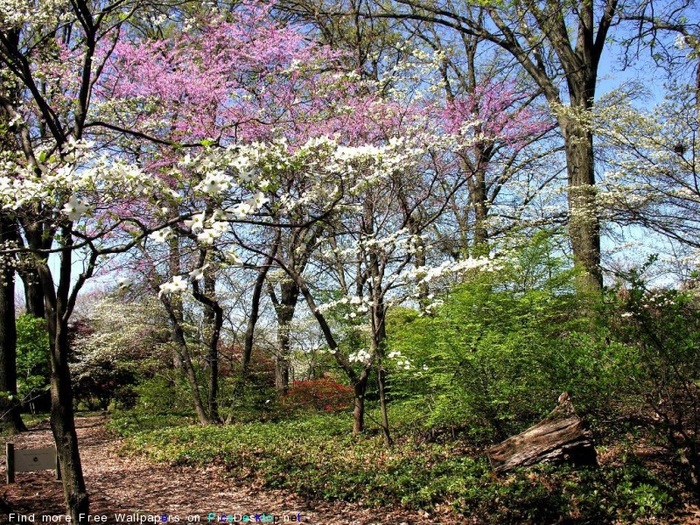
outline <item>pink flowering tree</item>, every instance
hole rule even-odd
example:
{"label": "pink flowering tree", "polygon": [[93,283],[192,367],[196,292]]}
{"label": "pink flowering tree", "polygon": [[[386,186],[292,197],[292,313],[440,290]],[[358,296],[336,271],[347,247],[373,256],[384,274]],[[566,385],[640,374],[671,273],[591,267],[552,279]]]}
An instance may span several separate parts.
{"label": "pink flowering tree", "polygon": [[[379,100],[353,73],[342,69],[341,55],[309,42],[298,28],[280,25],[271,19],[268,7],[246,2],[226,17],[215,18],[213,21],[193,20],[192,27],[182,28],[166,40],[145,40],[118,44],[98,89],[105,101],[103,119],[110,115],[110,108],[118,107],[119,115],[112,115],[110,122],[121,120],[120,126],[110,125],[112,129],[140,138],[150,137],[152,169],[166,171],[173,164],[173,145],[244,146],[256,141],[267,141],[259,154],[270,148],[269,142],[283,138],[290,154],[300,148],[303,150],[309,138],[337,135],[340,142],[350,145],[384,138],[388,132],[387,121],[399,122],[400,115],[396,107]],[[255,238],[247,239],[246,229],[237,224],[235,232],[217,232],[216,243],[210,241],[205,258],[225,260],[231,244],[259,244],[262,237],[274,252],[274,257],[295,272],[302,274],[316,243],[310,242],[323,228],[318,221],[327,211],[320,212],[314,217],[308,199],[312,186],[302,172],[271,164],[262,191],[271,205],[265,207],[266,221],[286,225],[261,235],[259,224]],[[278,287],[267,286],[279,323],[276,365],[278,390],[283,393],[288,382],[286,370],[289,339],[284,333],[294,313],[300,291],[292,279]],[[228,166],[218,173],[191,177],[212,189],[219,188],[230,195],[228,205],[244,209],[255,196],[223,182]],[[265,274],[272,264],[264,263],[273,253],[248,252],[247,265],[258,265],[258,277],[249,319],[255,320]],[[186,250],[187,240],[203,240],[212,230],[187,226],[174,229],[169,250]],[[178,291],[193,290],[198,283],[180,278],[182,257],[170,258],[179,264],[166,269]],[[179,301],[170,301],[167,294],[159,294],[176,321]],[[169,278],[165,275],[150,271],[155,289]],[[302,203],[291,212],[282,212],[291,199]],[[246,333],[246,355],[249,356],[252,343],[251,328]],[[221,265],[210,262],[204,276],[214,277],[214,269]],[[204,206],[224,218],[210,198]],[[211,419],[201,411],[195,396],[195,405],[202,421]],[[144,252],[141,267],[151,256]],[[217,362],[212,348],[209,363]],[[300,224],[315,224],[308,230]],[[209,396],[215,387],[212,379]]]}
{"label": "pink flowering tree", "polygon": [[[455,215],[462,231],[473,230],[472,252],[483,255],[489,253],[489,240],[524,217],[523,212],[552,180],[550,176],[533,178],[532,172],[543,158],[551,158],[552,149],[538,145],[554,127],[549,113],[533,104],[533,94],[518,88],[513,81],[486,80],[463,95],[448,97],[442,115],[442,128],[457,139],[455,151],[456,173],[465,181],[468,192],[466,202]],[[499,201],[504,197],[516,205],[500,210]],[[524,194],[514,188],[525,185]],[[500,213],[505,221],[497,220]]]}
{"label": "pink flowering tree", "polygon": [[[266,7],[248,2],[228,16],[208,21],[195,20],[192,26],[166,40],[119,43],[100,88],[106,101],[120,100],[118,117],[124,123],[113,130],[137,130],[139,139],[149,136],[158,153],[151,162],[153,169],[165,172],[172,167],[172,144],[216,146],[244,150],[255,141],[262,141],[253,164],[260,173],[256,193],[242,194],[241,187],[225,183],[228,167],[189,176],[191,183],[222,190],[229,200],[227,207],[208,201],[209,212],[192,217],[196,223],[173,229],[176,238],[192,240],[209,240],[208,253],[215,258],[237,244],[259,261],[256,304],[270,264],[279,265],[291,278],[267,289],[279,320],[278,390],[285,391],[284,362],[289,342],[284,328],[293,316],[299,294],[313,295],[304,271],[314,251],[329,242],[350,242],[359,253],[349,268],[361,261],[364,270],[356,275],[355,287],[369,290],[370,267],[383,276],[374,276],[375,337],[370,355],[375,355],[383,345],[384,297],[396,288],[397,276],[411,264],[426,264],[420,249],[405,250],[411,242],[423,243],[426,227],[436,223],[447,208],[441,198],[454,198],[459,188],[468,183],[474,192],[486,182],[474,183],[479,176],[486,180],[487,166],[501,149],[521,150],[526,137],[542,126],[533,112],[520,105],[514,90],[492,85],[470,98],[453,99],[448,106],[383,99],[375,95],[375,86],[359,82],[353,72],[341,69],[342,56],[308,42],[297,29],[272,22]],[[426,145],[420,163],[389,180],[377,196],[354,193],[343,187],[343,178],[337,176],[338,195],[310,182],[308,163],[303,154],[325,158],[321,149],[309,149],[309,138],[335,136],[334,145],[387,144],[401,134],[429,135],[440,129],[443,139],[421,138]],[[176,257],[178,264],[167,269],[171,283],[163,283],[164,274],[155,281],[167,292],[194,291],[195,281],[186,277],[197,268],[182,269],[182,257]],[[353,363],[339,363],[358,390],[356,398],[361,400],[373,360]],[[248,206],[255,194],[264,206],[253,206],[260,215],[249,229],[235,221],[235,210]],[[478,168],[454,170],[462,174],[450,180],[445,174],[456,163],[470,161],[471,148],[481,148]],[[378,255],[383,238],[398,239],[397,249]],[[383,185],[360,170],[367,188]],[[384,271],[394,272],[389,284],[384,280]],[[204,203],[178,204],[191,210]],[[369,250],[366,238],[378,239]],[[423,169],[432,175],[425,177],[415,175]],[[110,104],[105,104],[104,115],[109,115]],[[368,213],[373,220],[358,221]],[[360,230],[364,239],[353,237]]]}

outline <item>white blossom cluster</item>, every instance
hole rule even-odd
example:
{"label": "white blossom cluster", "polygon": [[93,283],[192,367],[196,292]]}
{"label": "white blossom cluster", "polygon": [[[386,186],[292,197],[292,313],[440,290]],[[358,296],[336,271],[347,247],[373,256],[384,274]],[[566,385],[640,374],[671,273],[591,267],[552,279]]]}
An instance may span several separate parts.
{"label": "white blossom cluster", "polygon": [[495,271],[500,268],[500,263],[493,258],[487,257],[480,257],[474,258],[470,257],[456,261],[445,261],[438,266],[430,267],[426,266],[413,268],[404,275],[404,281],[417,284],[428,284],[433,281],[441,278],[458,276],[473,270]]}
{"label": "white blossom cluster", "polygon": [[649,110],[636,109],[628,100],[616,100],[611,104],[603,105],[597,111],[593,130],[606,143],[605,160],[607,170],[595,197],[596,211],[600,217],[623,222],[640,222],[660,231],[677,233],[697,231],[697,214],[700,209],[700,194],[696,180],[697,166],[695,146],[696,122],[688,117],[688,108],[684,99],[692,96],[692,89],[686,94],[680,87],[677,100],[669,100]]}
{"label": "white blossom cluster", "polygon": [[401,370],[410,370],[414,367],[411,362],[408,358],[404,357],[400,351],[391,351],[387,356],[390,360],[394,360],[396,367]]}
{"label": "white blossom cluster", "polygon": [[37,174],[32,166],[6,165],[0,174],[0,206],[9,210],[17,210],[29,204],[40,202],[58,217],[63,216],[73,222],[77,222],[96,208],[108,209],[112,206],[127,199],[146,198],[165,189],[156,179],[144,172],[137,166],[94,154],[90,149],[90,144],[81,143],[75,145],[65,161],[48,161],[44,164],[42,173]]}
{"label": "white blossom cluster", "polygon": [[[210,204],[207,211],[194,212],[183,223],[201,245],[212,246],[230,231],[231,223],[243,221],[261,212],[266,205],[272,206],[272,196],[278,214],[290,213],[297,209],[314,210],[320,214],[352,203],[352,199],[397,171],[406,169],[420,153],[419,149],[410,147],[401,139],[389,140],[385,146],[345,146],[334,137],[317,137],[294,149],[284,139],[269,143],[257,142],[217,149],[208,148],[194,156],[187,154],[171,174],[182,179],[193,179],[199,181],[192,186],[191,198],[205,200]],[[285,176],[303,174],[303,192],[278,192],[277,188]],[[171,282],[161,285],[161,293],[180,293],[187,290],[188,279],[177,275]],[[153,242],[167,242],[174,233],[170,228],[163,228],[150,235]],[[239,262],[238,254],[231,252],[228,257],[230,263],[235,264]]]}
{"label": "white blossom cluster", "polygon": [[367,351],[363,349],[353,353],[348,356],[348,360],[352,363],[354,362],[366,365],[370,362],[372,358],[371,354]]}
{"label": "white blossom cluster", "polygon": [[54,26],[68,19],[70,3],[69,0],[43,0],[39,2],[31,0],[2,0],[0,3],[0,30],[18,29],[28,25],[32,25],[36,27],[49,27]]}
{"label": "white blossom cluster", "polygon": [[358,296],[346,296],[334,301],[330,301],[318,306],[318,310],[323,313],[342,307],[346,308],[350,307],[350,311],[342,316],[346,320],[352,320],[357,319],[368,313],[371,303],[371,298]]}

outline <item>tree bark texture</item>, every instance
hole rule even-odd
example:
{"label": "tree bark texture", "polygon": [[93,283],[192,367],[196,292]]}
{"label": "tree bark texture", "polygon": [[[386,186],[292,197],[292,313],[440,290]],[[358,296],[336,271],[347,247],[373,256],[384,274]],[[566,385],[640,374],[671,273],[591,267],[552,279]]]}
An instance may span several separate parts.
{"label": "tree bark texture", "polygon": [[278,323],[277,341],[275,357],[275,385],[278,396],[281,396],[287,393],[289,385],[289,358],[291,350],[290,326],[293,320],[299,295],[299,288],[292,279],[281,282],[279,301],[273,301]]}
{"label": "tree bark texture", "polygon": [[365,398],[368,380],[368,373],[364,372],[353,385],[354,397],[353,420],[353,435],[358,435],[364,431]]}
{"label": "tree bark texture", "polygon": [[568,394],[562,394],[559,404],[545,419],[521,433],[506,440],[490,448],[487,452],[495,471],[501,473],[506,472],[518,467],[530,466],[540,463],[553,462],[557,463],[568,462],[576,464],[597,465],[597,457],[590,433],[586,428],[584,423],[576,414]]}

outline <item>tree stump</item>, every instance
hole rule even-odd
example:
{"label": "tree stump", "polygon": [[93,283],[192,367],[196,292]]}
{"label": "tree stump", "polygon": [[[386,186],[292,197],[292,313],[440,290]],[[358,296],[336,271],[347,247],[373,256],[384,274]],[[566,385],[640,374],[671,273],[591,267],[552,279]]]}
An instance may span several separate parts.
{"label": "tree stump", "polygon": [[597,455],[592,440],[592,435],[583,422],[576,414],[569,395],[565,393],[559,397],[559,404],[545,419],[521,433],[506,440],[488,449],[487,453],[495,472],[502,473],[518,467],[550,462],[555,463],[569,463],[581,465],[597,465]]}

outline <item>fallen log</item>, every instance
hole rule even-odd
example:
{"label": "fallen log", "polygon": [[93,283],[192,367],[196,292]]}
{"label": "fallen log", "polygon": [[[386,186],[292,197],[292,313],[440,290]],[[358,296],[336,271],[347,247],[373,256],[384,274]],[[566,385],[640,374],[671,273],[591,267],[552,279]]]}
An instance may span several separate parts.
{"label": "fallen log", "polygon": [[520,467],[549,462],[556,463],[570,463],[580,465],[597,465],[597,455],[593,443],[591,434],[582,421],[576,414],[569,395],[565,393],[559,397],[559,404],[545,419],[521,433],[510,438],[488,449],[487,453],[495,472],[502,473]]}

